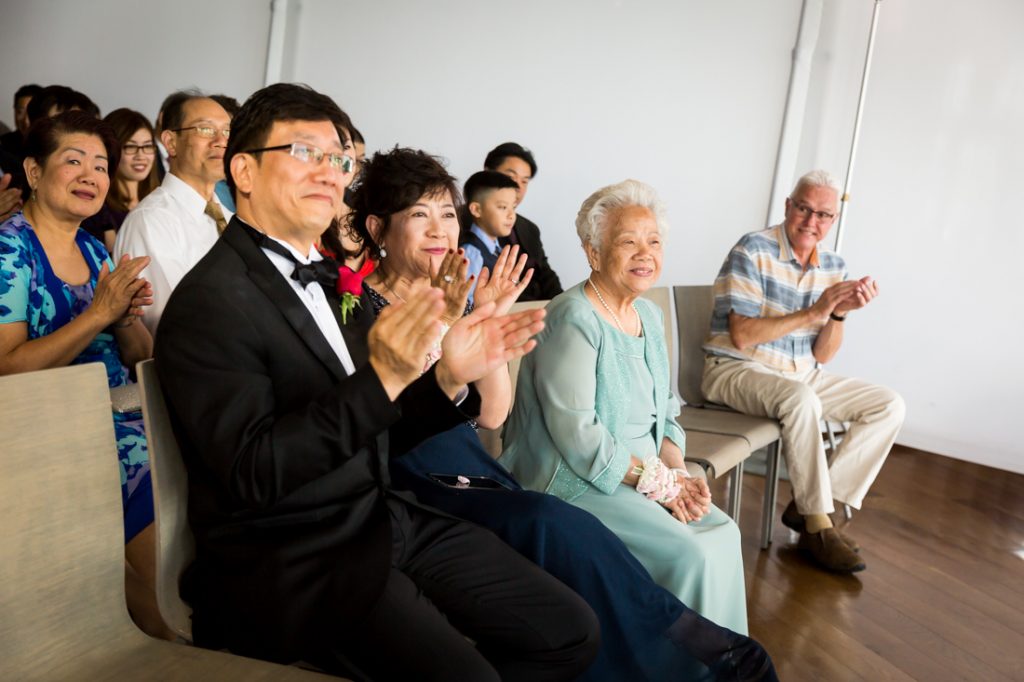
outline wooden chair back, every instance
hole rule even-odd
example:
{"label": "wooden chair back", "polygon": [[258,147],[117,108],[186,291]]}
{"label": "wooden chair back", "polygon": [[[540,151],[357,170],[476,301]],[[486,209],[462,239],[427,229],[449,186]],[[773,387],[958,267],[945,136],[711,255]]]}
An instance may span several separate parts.
{"label": "wooden chair back", "polygon": [[107,378],[103,364],[94,363],[0,377],[0,394],[9,397],[0,413],[0,548],[0,679],[57,679],[60,662],[114,645],[123,628],[134,628],[125,605],[124,531],[119,472]]}
{"label": "wooden chair back", "polygon": [[714,300],[711,286],[677,286],[674,291],[677,338],[679,346],[678,359],[678,389],[683,400],[688,404],[696,407],[703,406],[706,402],[701,390],[705,354],[702,348],[708,336]]}
{"label": "wooden chair back", "polygon": [[179,596],[179,582],[182,574],[195,557],[195,542],[187,517],[188,484],[187,473],[173,431],[153,360],[138,363],[137,368],[150,461],[157,541],[156,586],[158,609],[167,626],[186,641],[191,641],[191,609]]}

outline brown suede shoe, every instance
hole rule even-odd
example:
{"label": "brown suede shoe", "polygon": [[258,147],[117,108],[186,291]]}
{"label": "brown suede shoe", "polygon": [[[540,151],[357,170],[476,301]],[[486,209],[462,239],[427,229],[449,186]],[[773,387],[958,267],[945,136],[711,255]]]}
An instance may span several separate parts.
{"label": "brown suede shoe", "polygon": [[800,533],[798,546],[809,553],[818,564],[830,571],[838,573],[852,573],[864,570],[866,565],[857,554],[852,551],[842,540],[834,528],[828,528],[813,534],[805,530]]}
{"label": "brown suede shoe", "polygon": [[[799,532],[803,532],[805,528],[805,522],[803,516],[798,512],[794,501],[791,501],[784,510],[781,520],[784,525],[793,530]],[[860,545],[854,538],[847,533],[837,528],[836,530],[843,541],[849,548],[855,552],[860,552]]]}

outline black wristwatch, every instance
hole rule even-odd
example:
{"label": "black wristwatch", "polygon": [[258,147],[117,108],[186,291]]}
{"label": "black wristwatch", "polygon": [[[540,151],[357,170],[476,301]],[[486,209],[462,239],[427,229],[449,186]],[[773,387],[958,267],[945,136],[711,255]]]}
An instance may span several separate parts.
{"label": "black wristwatch", "polygon": [[830,313],[830,319],[839,322],[844,322],[846,318],[846,316],[841,316],[837,315],[833,312],[834,313]]}

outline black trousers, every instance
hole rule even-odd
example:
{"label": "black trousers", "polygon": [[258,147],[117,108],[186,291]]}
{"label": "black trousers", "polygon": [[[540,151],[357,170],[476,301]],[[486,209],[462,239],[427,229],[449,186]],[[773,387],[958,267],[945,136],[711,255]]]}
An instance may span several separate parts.
{"label": "black trousers", "polygon": [[314,661],[329,671],[372,680],[571,680],[585,670],[600,648],[599,626],[595,615],[582,599],[570,589],[504,544],[492,533],[473,524],[438,515],[393,498],[387,501],[392,518],[393,548],[391,572],[383,594],[351,637],[346,637],[325,660]]}

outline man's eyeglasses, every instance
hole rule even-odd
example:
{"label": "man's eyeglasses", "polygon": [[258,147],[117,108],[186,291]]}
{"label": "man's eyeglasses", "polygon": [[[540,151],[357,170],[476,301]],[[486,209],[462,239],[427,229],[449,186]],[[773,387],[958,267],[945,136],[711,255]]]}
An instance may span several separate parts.
{"label": "man's eyeglasses", "polygon": [[228,127],[219,130],[211,126],[204,126],[198,125],[196,126],[189,126],[170,130],[173,132],[181,132],[189,130],[194,130],[198,136],[206,138],[216,138],[218,131],[225,139],[229,138],[230,132],[230,128]]}
{"label": "man's eyeglasses", "polygon": [[144,155],[151,156],[155,154],[156,150],[156,145],[153,143],[149,143],[141,145],[131,143],[127,143],[122,146],[122,151],[125,156],[132,156],[140,152]]}
{"label": "man's eyeglasses", "polygon": [[791,199],[790,200],[793,207],[802,217],[806,218],[812,215],[823,221],[830,221],[836,217],[835,214],[823,211],[815,211],[809,206],[801,202]]}
{"label": "man's eyeglasses", "polygon": [[354,165],[354,159],[349,155],[338,153],[327,153],[318,147],[299,142],[257,149],[246,150],[242,153],[253,154],[272,151],[287,151],[294,158],[305,163],[318,163],[326,157],[331,168],[346,173],[352,172]]}

